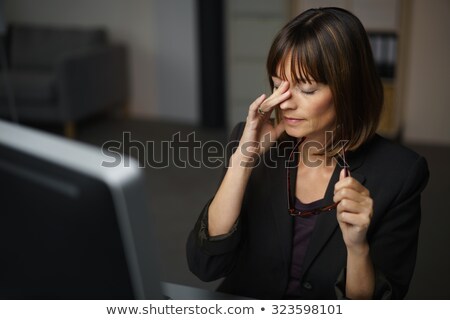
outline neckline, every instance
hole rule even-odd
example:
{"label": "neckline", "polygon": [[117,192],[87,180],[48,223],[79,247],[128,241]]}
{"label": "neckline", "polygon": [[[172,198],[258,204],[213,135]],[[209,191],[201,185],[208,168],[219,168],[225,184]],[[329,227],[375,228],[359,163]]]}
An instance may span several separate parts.
{"label": "neckline", "polygon": [[312,202],[307,203],[303,203],[301,200],[296,197],[295,207],[301,211],[307,211],[315,208],[324,206],[325,204],[325,198],[319,199]]}

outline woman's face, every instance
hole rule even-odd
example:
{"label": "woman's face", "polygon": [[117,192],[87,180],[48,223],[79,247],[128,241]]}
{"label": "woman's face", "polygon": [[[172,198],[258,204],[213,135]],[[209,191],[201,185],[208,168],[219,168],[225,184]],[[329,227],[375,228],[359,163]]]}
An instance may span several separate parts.
{"label": "woman's face", "polygon": [[[290,97],[279,105],[280,110],[287,134],[293,137],[305,137],[310,141],[317,141],[323,144],[325,141],[325,132],[333,130],[335,123],[336,115],[331,90],[329,86],[315,81],[296,83],[290,79],[290,66],[286,65],[287,69],[285,73],[288,77],[287,81],[289,84]],[[272,78],[274,85],[274,89],[277,89],[283,81],[279,75]]]}

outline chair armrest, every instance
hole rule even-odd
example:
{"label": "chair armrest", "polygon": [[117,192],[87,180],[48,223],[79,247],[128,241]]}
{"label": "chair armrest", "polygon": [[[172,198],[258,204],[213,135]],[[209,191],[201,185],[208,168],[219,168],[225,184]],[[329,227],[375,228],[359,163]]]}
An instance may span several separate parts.
{"label": "chair armrest", "polygon": [[59,97],[62,114],[62,118],[67,121],[76,121],[83,117],[97,112],[108,107],[117,106],[125,104],[128,98],[128,82],[127,55],[126,48],[122,45],[108,45],[80,52],[75,52],[63,57],[56,67]]}

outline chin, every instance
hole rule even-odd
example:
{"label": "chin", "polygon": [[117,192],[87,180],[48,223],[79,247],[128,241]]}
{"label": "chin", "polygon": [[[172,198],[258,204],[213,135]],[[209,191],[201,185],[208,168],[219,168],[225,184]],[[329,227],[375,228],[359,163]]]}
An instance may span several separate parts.
{"label": "chin", "polygon": [[287,126],[285,128],[286,133],[290,136],[296,138],[300,138],[304,137],[308,135],[308,132],[305,131],[300,129]]}

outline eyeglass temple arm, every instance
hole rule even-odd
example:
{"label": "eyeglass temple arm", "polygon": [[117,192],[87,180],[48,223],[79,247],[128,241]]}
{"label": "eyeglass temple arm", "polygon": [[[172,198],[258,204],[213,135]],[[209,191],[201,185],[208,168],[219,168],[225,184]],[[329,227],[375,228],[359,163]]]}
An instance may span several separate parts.
{"label": "eyeglass temple arm", "polygon": [[350,175],[349,165],[347,163],[346,158],[345,145],[343,145],[342,150],[342,157],[344,164],[344,171],[345,177],[349,177]]}

